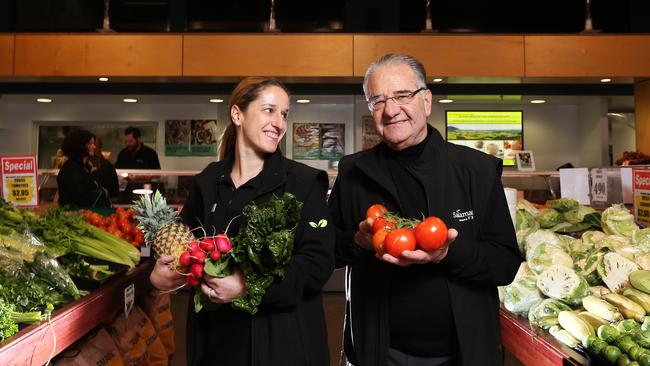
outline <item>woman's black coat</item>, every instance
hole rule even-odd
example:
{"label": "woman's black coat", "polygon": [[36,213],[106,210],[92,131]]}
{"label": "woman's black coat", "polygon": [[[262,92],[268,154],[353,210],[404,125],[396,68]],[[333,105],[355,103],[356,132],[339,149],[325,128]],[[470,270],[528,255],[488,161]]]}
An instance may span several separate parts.
{"label": "woman's black coat", "polygon": [[[500,345],[498,286],[509,284],[513,279],[521,260],[501,181],[502,166],[499,159],[468,148],[445,142],[436,130],[430,128],[431,136],[420,158],[407,168],[425,188],[428,215],[438,216],[450,227],[458,230],[459,235],[449,248],[448,254],[439,265],[446,270],[453,316],[459,350],[450,350],[462,365],[498,365],[502,363]],[[383,143],[374,148],[343,158],[339,164],[339,174],[329,201],[331,215],[337,230],[336,255],[337,267],[348,266],[350,293],[347,311],[345,349],[347,357],[357,366],[381,366],[386,364],[386,355],[389,344],[388,303],[389,264],[378,260],[373,253],[364,250],[354,244],[353,237],[369,206],[380,202],[393,212],[403,212],[397,198],[396,188],[387,172],[382,150],[388,147]]]}
{"label": "woman's black coat", "polygon": [[[290,262],[285,268],[285,277],[282,281],[274,283],[267,291],[256,315],[250,316],[225,304],[226,309],[209,312],[204,310],[195,315],[190,307],[188,319],[188,365],[231,365],[240,353],[250,354],[251,366],[297,365],[329,365],[329,354],[321,290],[334,270],[334,229],[330,222],[326,201],[328,182],[326,173],[285,158],[278,151],[267,158],[262,173],[262,182],[255,198],[256,203],[266,201],[273,195],[280,196],[285,192],[293,193],[304,204],[299,225],[296,230],[294,254]],[[194,179],[193,188],[182,212],[183,221],[192,228],[202,225],[206,227],[224,227],[223,223],[213,222],[211,211],[214,204],[219,202],[217,182],[230,174],[232,161],[231,157],[210,165]],[[242,322],[250,322],[250,334],[228,336],[227,344],[212,344],[209,332],[220,332],[219,324],[225,321],[238,322],[240,318]],[[328,226],[309,225],[323,219],[328,220]],[[250,344],[250,348],[241,346],[241,344]],[[249,339],[237,339],[241,336]]]}
{"label": "woman's black coat", "polygon": [[107,193],[96,181],[85,165],[81,162],[73,159],[68,159],[60,169],[57,176],[57,183],[59,195],[59,206],[70,206],[86,208],[91,208],[98,207],[107,208],[111,207],[111,203]]}

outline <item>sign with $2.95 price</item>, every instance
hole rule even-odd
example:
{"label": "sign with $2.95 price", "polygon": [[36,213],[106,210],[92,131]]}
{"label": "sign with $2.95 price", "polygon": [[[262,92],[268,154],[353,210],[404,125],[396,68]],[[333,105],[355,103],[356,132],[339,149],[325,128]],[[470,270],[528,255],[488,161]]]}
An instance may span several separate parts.
{"label": "sign with $2.95 price", "polygon": [[39,203],[37,177],[37,162],[35,156],[0,156],[1,170],[2,182],[1,180],[2,190],[2,197],[7,201],[19,206],[38,206]]}

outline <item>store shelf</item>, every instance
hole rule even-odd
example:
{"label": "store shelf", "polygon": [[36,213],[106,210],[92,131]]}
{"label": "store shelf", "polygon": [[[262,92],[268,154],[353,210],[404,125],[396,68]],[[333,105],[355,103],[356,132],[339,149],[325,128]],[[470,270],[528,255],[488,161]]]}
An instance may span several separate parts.
{"label": "store shelf", "polygon": [[154,262],[145,262],[124,275],[110,281],[100,288],[70,304],[53,312],[50,324],[43,322],[25,328],[4,342],[0,344],[0,365],[42,365],[72,344],[98,325],[109,322],[116,313],[124,308],[124,289],[134,283],[136,297],[149,287],[148,277]]}
{"label": "store shelf", "polygon": [[539,329],[531,329],[528,320],[502,309],[500,311],[501,335],[501,340],[505,349],[513,355],[526,366],[577,365],[590,365],[589,360],[582,355],[557,341],[549,334]]}

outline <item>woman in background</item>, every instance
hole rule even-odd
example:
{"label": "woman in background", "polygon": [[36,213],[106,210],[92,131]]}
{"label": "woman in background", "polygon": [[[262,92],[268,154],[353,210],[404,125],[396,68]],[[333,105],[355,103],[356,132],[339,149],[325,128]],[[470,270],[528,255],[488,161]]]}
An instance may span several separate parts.
{"label": "woman in background", "polygon": [[110,208],[111,204],[107,192],[97,182],[91,173],[92,168],[89,163],[89,159],[95,153],[95,136],[90,132],[86,130],[74,130],[67,134],[62,144],[61,148],[63,152],[68,159],[60,169],[57,178],[57,182],[60,206],[69,206],[72,208]]}
{"label": "woman in background", "polygon": [[[230,123],[224,132],[220,148],[220,161],[211,164],[194,178],[194,184],[181,215],[185,223],[193,229],[201,226],[214,229],[219,233],[224,232],[229,222],[234,219],[227,234],[235,236],[241,223],[240,215],[244,206],[252,202],[265,202],[274,195],[280,197],[285,192],[291,193],[304,204],[295,234],[294,247],[291,260],[285,268],[285,277],[272,284],[267,290],[255,315],[234,309],[230,304],[233,300],[246,294],[245,278],[237,268],[232,275],[223,278],[205,277],[197,291],[202,291],[212,302],[224,304],[213,311],[203,310],[197,314],[188,310],[187,365],[254,366],[303,366],[308,365],[329,366],[329,354],[321,290],[334,270],[334,233],[331,225],[320,226],[308,224],[330,219],[325,199],[329,181],[326,173],[283,157],[278,146],[287,129],[287,118],[290,104],[287,89],[277,79],[256,77],[242,80],[232,93],[230,103]],[[183,284],[186,278],[167,266],[174,258],[169,256],[159,258],[150,278],[153,285],[161,291],[170,291]]]}
{"label": "woman in background", "polygon": [[118,179],[115,167],[111,164],[109,160],[105,159],[102,153],[103,144],[99,137],[95,137],[95,151],[93,155],[91,155],[89,160],[92,167],[91,172],[93,176],[100,186],[106,189],[111,197],[116,197],[119,192],[119,186]]}

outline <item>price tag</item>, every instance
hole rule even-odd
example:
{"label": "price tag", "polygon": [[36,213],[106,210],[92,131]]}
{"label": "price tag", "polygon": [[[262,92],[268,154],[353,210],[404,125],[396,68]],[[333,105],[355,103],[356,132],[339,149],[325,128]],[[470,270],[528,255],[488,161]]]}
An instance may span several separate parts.
{"label": "price tag", "polygon": [[593,169],[592,172],[592,181],[591,188],[592,201],[603,202],[607,202],[608,190],[607,176],[606,172],[600,169]]}
{"label": "price tag", "polygon": [[18,206],[38,206],[38,188],[36,170],[36,156],[2,156],[0,159],[2,166],[2,194],[4,199]]}
{"label": "price tag", "polygon": [[650,169],[633,169],[632,173],[633,179],[634,210],[634,214],[637,221],[646,225],[646,226],[650,226]]}
{"label": "price tag", "polygon": [[134,284],[131,284],[125,288],[124,291],[124,308],[125,318],[128,318],[129,315],[132,310],[134,304],[134,300],[135,290]]}

